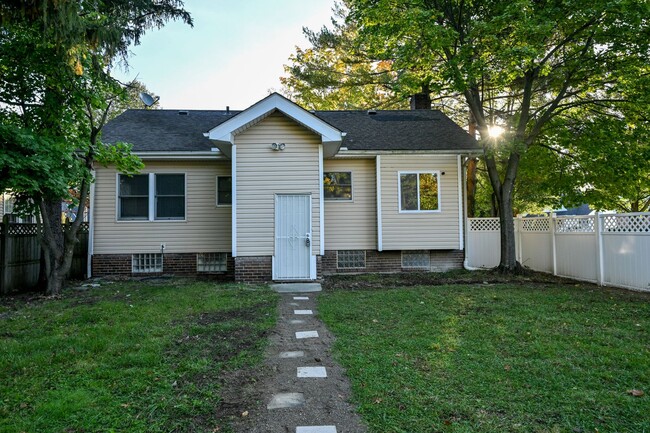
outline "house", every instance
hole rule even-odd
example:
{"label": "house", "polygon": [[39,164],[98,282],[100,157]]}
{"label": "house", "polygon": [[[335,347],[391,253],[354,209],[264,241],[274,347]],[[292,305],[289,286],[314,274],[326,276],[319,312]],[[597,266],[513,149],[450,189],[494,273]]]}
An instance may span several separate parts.
{"label": "house", "polygon": [[477,142],[440,111],[430,109],[407,111],[327,111],[309,112],[275,92],[243,111],[193,110],[128,110],[105,126],[103,140],[109,143],[121,141],[133,144],[133,150],[146,164],[140,175],[123,176],[113,168],[96,167],[96,179],[91,192],[91,232],[89,248],[93,275],[167,273],[178,274],[223,273],[246,282],[314,280],[325,274],[345,272],[393,272],[405,270],[440,270],[462,267],[464,256],[464,160],[479,149]]}

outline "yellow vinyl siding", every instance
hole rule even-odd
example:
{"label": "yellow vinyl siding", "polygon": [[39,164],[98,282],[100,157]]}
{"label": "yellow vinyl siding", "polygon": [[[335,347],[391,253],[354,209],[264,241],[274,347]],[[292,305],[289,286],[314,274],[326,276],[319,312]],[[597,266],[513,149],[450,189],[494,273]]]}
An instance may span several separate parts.
{"label": "yellow vinyl siding", "polygon": [[116,221],[116,172],[114,168],[97,168],[94,204],[95,226],[94,254],[112,254],[160,252],[160,243],[166,244],[165,253],[220,252],[231,252],[231,208],[227,206],[216,207],[216,175],[226,176],[230,175],[230,161],[145,161],[146,166],[141,173],[184,173],[186,177],[186,221]]}
{"label": "yellow vinyl siding", "polygon": [[[320,137],[316,135],[280,113],[276,112],[237,136],[235,140],[236,147],[237,241],[237,256],[266,256],[274,254],[274,232],[275,194],[292,194],[309,193],[312,197],[312,255],[318,255],[320,246],[319,217],[320,184],[319,179],[319,153]],[[272,151],[271,144],[275,142],[287,144],[283,151]]]}
{"label": "yellow vinyl siding", "polygon": [[[453,249],[459,249],[459,218],[457,157],[453,155],[381,155],[381,189],[383,250]],[[439,179],[440,199],[440,212],[431,212],[419,213],[415,212],[399,213],[398,190],[398,172],[419,172],[439,171],[441,175]]]}
{"label": "yellow vinyl siding", "polygon": [[325,210],[325,250],[354,249],[377,249],[376,184],[375,158],[371,159],[333,159],[324,161],[324,172],[352,172],[352,187],[353,201],[324,200]]}

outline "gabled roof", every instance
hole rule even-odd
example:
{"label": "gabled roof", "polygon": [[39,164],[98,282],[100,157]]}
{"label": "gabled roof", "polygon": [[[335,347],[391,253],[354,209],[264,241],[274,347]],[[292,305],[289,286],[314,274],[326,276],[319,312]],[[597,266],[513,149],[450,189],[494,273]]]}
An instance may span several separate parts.
{"label": "gabled roof", "polygon": [[316,134],[321,135],[323,143],[341,141],[341,131],[277,93],[273,93],[245,110],[240,112],[226,121],[211,129],[208,133],[208,137],[212,140],[226,142],[234,144],[234,136],[242,132],[263,119],[275,111],[280,111],[295,121]]}
{"label": "gabled roof", "polygon": [[[216,144],[203,134],[226,139],[229,134],[234,134],[262,119],[273,111],[279,110],[326,140],[338,131],[345,134],[342,138],[342,146],[352,151],[448,151],[461,153],[480,149],[477,141],[441,112],[437,110],[397,110],[372,112],[360,111],[325,111],[307,112],[280,95],[274,98],[268,97],[244,111],[204,110],[128,110],[107,124],[103,129],[102,138],[104,142],[113,143],[120,141],[131,143],[135,152],[187,152],[210,151]],[[275,107],[268,111],[264,101],[276,102],[280,108]],[[250,110],[257,106],[256,111]]]}

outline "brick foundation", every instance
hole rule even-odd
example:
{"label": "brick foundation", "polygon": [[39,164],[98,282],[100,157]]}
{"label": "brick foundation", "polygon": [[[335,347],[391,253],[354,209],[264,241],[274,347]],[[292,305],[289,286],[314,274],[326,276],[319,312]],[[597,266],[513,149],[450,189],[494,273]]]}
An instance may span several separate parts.
{"label": "brick foundation", "polygon": [[[211,276],[249,283],[263,283],[272,281],[272,256],[238,257],[234,258],[228,255],[226,272],[206,273],[198,273],[196,253],[183,253],[175,254],[169,253],[164,255],[163,264],[163,272],[158,274],[132,273],[132,254],[96,255],[92,256],[92,270],[93,276],[123,275],[130,276],[140,276],[168,274],[179,275]],[[429,250],[431,266],[427,269],[402,268],[401,259],[401,251],[386,251],[366,250],[366,268],[344,269],[337,269],[337,250],[325,251],[325,256],[317,256],[317,278],[321,279],[327,275],[345,273],[349,274],[413,272],[432,271],[437,272],[463,268],[464,250]]]}
{"label": "brick foundation", "polygon": [[234,260],[228,253],[226,272],[197,272],[197,253],[166,253],[163,257],[163,272],[159,273],[132,273],[132,254],[96,255],[92,255],[92,276],[99,276],[122,275],[135,276],[160,275],[166,274],[181,275],[204,275],[222,277],[233,279],[234,271]]}
{"label": "brick foundation", "polygon": [[401,257],[401,251],[386,251],[366,250],[366,255],[365,268],[351,268],[339,269],[337,266],[337,250],[331,250],[325,251],[325,255],[322,259],[322,275],[328,275],[345,273],[349,274],[372,273],[420,272],[425,271],[441,272],[453,269],[460,269],[463,267],[464,255],[464,250],[433,250],[429,251],[430,257],[430,266],[428,269],[406,268],[402,268]]}
{"label": "brick foundation", "polygon": [[234,258],[235,281],[250,283],[262,283],[272,281],[272,256],[240,257],[242,256]]}

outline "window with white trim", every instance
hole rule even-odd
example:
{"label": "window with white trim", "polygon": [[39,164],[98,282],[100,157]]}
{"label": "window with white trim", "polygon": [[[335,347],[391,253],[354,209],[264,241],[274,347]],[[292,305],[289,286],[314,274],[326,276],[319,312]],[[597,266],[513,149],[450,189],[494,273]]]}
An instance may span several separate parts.
{"label": "window with white trim", "polygon": [[337,250],[337,268],[342,269],[360,269],[366,267],[366,254],[365,250]]}
{"label": "window with white trim", "polygon": [[434,212],[440,210],[439,172],[436,171],[432,172],[398,172],[399,190],[399,208],[400,212]]}
{"label": "window with white trim", "polygon": [[119,209],[118,211],[119,219],[126,220],[149,220],[149,175],[147,174],[129,176],[125,175],[119,175]]}
{"label": "window with white trim", "polygon": [[227,269],[227,253],[198,253],[197,256],[197,272],[225,272]]}
{"label": "window with white trim", "polygon": [[155,174],[155,219],[160,220],[181,220],[185,219],[185,174]]}
{"label": "window with white trim", "polygon": [[132,254],[132,273],[154,273],[163,271],[163,254],[159,253],[142,253],[138,254]]}
{"label": "window with white trim", "polygon": [[150,173],[135,175],[118,175],[118,220],[152,221],[157,220],[184,220],[186,215],[186,191],[185,174],[172,173],[158,174]]}
{"label": "window with white trim", "polygon": [[216,180],[217,198],[217,206],[228,206],[232,205],[232,176],[217,176]]}
{"label": "window with white trim", "polygon": [[352,201],[352,172],[346,171],[348,172],[325,172],[323,176],[323,191],[325,200],[343,200]]}

